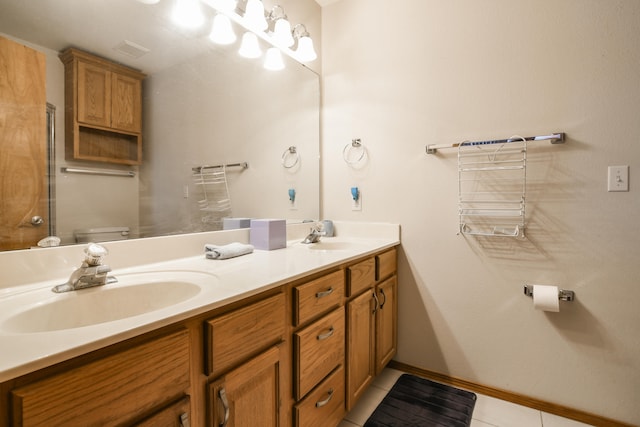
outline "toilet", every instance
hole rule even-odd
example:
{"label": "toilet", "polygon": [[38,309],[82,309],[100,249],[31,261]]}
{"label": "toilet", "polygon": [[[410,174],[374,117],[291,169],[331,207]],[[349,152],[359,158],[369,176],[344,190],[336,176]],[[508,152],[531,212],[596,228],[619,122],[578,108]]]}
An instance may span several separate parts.
{"label": "toilet", "polygon": [[76,243],[100,242],[120,240],[125,240],[129,238],[129,227],[100,227],[98,228],[80,229],[74,230],[74,235]]}

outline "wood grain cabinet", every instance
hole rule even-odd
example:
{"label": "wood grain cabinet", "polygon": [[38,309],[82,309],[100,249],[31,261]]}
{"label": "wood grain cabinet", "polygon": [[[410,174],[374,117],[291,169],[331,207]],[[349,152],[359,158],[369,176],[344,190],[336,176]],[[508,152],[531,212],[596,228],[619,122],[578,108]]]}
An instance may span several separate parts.
{"label": "wood grain cabinet", "polygon": [[349,411],[356,403],[374,379],[395,355],[397,346],[397,289],[396,266],[396,250],[392,249],[383,253],[347,267],[348,282],[347,287],[349,300],[347,304],[346,406]]}
{"label": "wood grain cabinet", "polygon": [[328,270],[197,315],[159,329],[2,383],[0,387],[0,426],[75,425],[125,425],[181,427],[191,426],[332,427],[339,425],[347,410],[352,408],[374,378],[396,353],[397,301],[396,250],[391,249]]}
{"label": "wood grain cabinet", "polygon": [[179,425],[181,419],[188,419],[190,408],[188,404],[181,406],[183,412],[172,414],[173,403],[184,399],[190,388],[190,364],[189,331],[181,330],[52,376],[41,379],[13,389],[10,394],[13,408],[13,425],[26,427],[48,425],[80,426],[95,425],[105,426],[130,425],[157,416],[156,420],[171,420],[163,425]]}
{"label": "wood grain cabinet", "polygon": [[324,275],[316,279],[293,287],[293,327],[292,336],[293,358],[293,380],[292,391],[294,399],[293,418],[293,427],[337,426],[345,415],[345,393],[344,372],[345,350],[345,309],[343,304],[345,288],[345,273],[342,269]]}
{"label": "wood grain cabinet", "polygon": [[267,427],[281,426],[280,415],[284,387],[282,385],[284,379],[283,356],[286,326],[285,294],[281,292],[206,321],[205,328],[206,351],[205,372],[211,379],[208,385],[208,424],[215,427],[222,426],[226,427],[259,425]]}
{"label": "wood grain cabinet", "polygon": [[61,53],[60,57],[65,66],[65,98],[66,156],[68,160],[84,160],[134,165],[140,164],[142,157],[142,81],[146,76],[138,71],[73,48],[70,48]]}
{"label": "wood grain cabinet", "polygon": [[267,427],[279,427],[279,413],[281,397],[279,377],[280,371],[280,351],[277,347],[273,347],[221,377],[209,385],[209,405],[211,413],[210,425],[217,427],[260,426]]}

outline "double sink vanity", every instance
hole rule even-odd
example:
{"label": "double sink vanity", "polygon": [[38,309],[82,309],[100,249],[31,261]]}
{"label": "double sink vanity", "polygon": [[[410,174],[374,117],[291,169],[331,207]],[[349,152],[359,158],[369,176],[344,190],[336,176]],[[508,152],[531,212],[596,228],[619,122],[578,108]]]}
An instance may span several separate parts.
{"label": "double sink vanity", "polygon": [[56,294],[51,287],[64,283],[82,258],[82,246],[0,253],[0,345],[0,426],[66,425],[229,426],[336,426],[396,352],[397,300],[396,247],[401,243],[398,224],[335,222],[336,237],[325,237],[317,243],[301,244],[309,224],[294,224],[287,226],[287,248],[253,253],[221,261],[204,258],[204,243],[224,244],[249,241],[248,229],[105,243],[110,252],[106,260],[117,283]]}

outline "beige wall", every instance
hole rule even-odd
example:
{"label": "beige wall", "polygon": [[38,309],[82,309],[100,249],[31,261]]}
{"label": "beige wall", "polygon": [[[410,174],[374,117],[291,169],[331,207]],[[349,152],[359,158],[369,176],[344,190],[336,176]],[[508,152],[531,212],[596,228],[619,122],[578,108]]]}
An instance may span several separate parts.
{"label": "beige wall", "polygon": [[[380,220],[402,224],[399,361],[635,424],[640,424],[637,406],[640,387],[640,285],[639,243],[640,185],[640,2],[583,0],[453,1],[411,0],[341,0],[322,9],[323,59],[323,217],[347,220]],[[566,131],[567,144],[530,143],[527,194],[527,237],[523,241],[457,236],[457,162],[455,149],[426,156],[425,145],[432,144],[545,134]],[[562,304],[560,313],[538,312],[522,291],[524,283],[554,284],[576,292],[577,301]],[[631,165],[631,192],[607,193],[607,165]],[[369,149],[369,161],[358,169],[349,168],[342,159],[342,147],[358,136]],[[351,211],[349,187],[359,185],[363,196],[362,212]]]}

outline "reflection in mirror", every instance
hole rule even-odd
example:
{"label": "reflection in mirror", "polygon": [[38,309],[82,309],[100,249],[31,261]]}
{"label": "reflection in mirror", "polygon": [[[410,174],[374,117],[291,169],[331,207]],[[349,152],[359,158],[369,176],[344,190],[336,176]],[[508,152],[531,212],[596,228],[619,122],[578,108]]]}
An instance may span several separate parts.
{"label": "reflection in mirror", "polygon": [[[236,26],[237,42],[227,46],[214,45],[208,38],[210,28],[186,31],[175,26],[169,17],[172,1],[164,0],[153,6],[130,0],[96,0],[88,3],[71,0],[43,0],[36,2],[5,0],[0,5],[0,35],[44,53],[46,60],[46,101],[55,107],[55,198],[50,217],[54,222],[42,228],[46,237],[50,226],[65,244],[76,243],[74,231],[102,227],[128,227],[130,237],[144,237],[221,229],[223,216],[254,218],[280,218],[296,221],[319,217],[319,79],[317,74],[284,55],[285,70],[270,71],[263,69],[263,58],[247,59],[238,54],[242,31]],[[57,55],[67,47],[74,47],[141,71],[147,75],[143,82],[142,111],[142,163],[138,166],[82,161],[65,158],[65,104],[64,67]],[[80,168],[133,172],[135,177],[78,174],[62,172],[63,168]],[[218,187],[197,173],[202,166],[232,165],[245,162],[249,167],[208,168],[222,180]],[[296,147],[300,162],[293,168],[283,167],[282,154],[292,146]],[[145,47],[150,51],[137,58],[116,49],[126,41],[125,46]],[[214,12],[203,6],[209,23]],[[295,204],[289,198],[289,189],[295,189]],[[35,246],[36,239],[26,243],[23,247]],[[269,46],[260,40],[263,53]],[[0,236],[0,249],[3,240],[11,238]]]}

